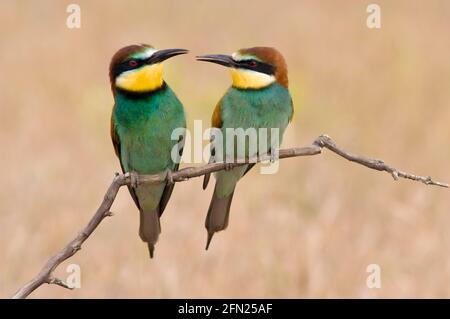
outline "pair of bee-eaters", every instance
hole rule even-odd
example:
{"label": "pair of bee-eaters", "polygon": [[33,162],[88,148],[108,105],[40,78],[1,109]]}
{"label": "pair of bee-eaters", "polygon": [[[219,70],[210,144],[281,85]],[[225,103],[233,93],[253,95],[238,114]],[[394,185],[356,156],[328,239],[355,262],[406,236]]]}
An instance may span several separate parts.
{"label": "pair of bee-eaters", "polygon": [[[182,141],[174,141],[171,137],[173,130],[186,127],[185,112],[183,106],[175,94],[163,79],[163,60],[189,52],[184,49],[156,50],[152,45],[129,45],[121,49],[113,56],[110,66],[110,80],[115,102],[111,120],[111,135],[115,151],[119,159],[123,172],[133,172],[139,174],[154,174],[169,170],[174,171],[178,169],[179,161],[172,158],[172,148],[178,145],[180,157],[182,153]],[[254,47],[240,50],[231,55],[206,55],[197,57],[197,60],[216,63],[230,68],[232,77],[232,85],[218,103],[212,115],[212,126],[223,131],[229,128],[279,129],[279,142],[293,114],[292,100],[288,88],[287,66],[283,57],[276,49],[268,47]],[[174,186],[173,182],[159,184],[141,184],[129,186],[129,190],[134,201],[140,212],[140,223],[139,234],[142,240],[148,244],[150,257],[153,257],[155,244],[161,231],[160,218],[169,200]],[[207,249],[214,233],[225,229],[228,224],[230,207],[236,184],[251,168],[253,163],[216,172],[216,184],[205,222],[205,226],[208,232]],[[259,154],[271,152],[270,145],[264,150],[258,149]],[[209,174],[204,181],[204,189],[209,179]]]}

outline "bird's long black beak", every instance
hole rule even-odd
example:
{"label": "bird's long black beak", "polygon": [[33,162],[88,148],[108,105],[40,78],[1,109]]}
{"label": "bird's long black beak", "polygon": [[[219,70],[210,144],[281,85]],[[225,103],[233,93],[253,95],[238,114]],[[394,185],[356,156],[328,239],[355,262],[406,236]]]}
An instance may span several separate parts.
{"label": "bird's long black beak", "polygon": [[169,49],[159,50],[154,53],[148,60],[148,63],[158,63],[168,59],[175,56],[188,53],[189,51],[185,49],[181,49],[177,48],[175,49]]}
{"label": "bird's long black beak", "polygon": [[213,55],[208,55],[198,56],[195,58],[199,61],[202,61],[214,63],[222,65],[228,67],[233,67],[237,64],[236,63],[231,56],[227,55],[217,54],[211,54]]}

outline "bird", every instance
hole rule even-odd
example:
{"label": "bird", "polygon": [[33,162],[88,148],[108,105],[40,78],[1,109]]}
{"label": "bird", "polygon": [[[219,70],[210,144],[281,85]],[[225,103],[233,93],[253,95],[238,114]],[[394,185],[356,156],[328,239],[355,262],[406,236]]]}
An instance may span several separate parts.
{"label": "bird", "polygon": [[[285,130],[293,116],[293,103],[288,87],[287,65],[283,56],[278,50],[272,47],[252,47],[238,50],[231,55],[217,54],[200,55],[195,58],[199,61],[209,62],[228,67],[231,73],[232,84],[217,104],[212,115],[211,126],[221,131],[225,137],[227,128],[241,128],[245,130],[249,128],[259,129],[264,128],[268,130],[273,128],[278,129],[280,143]],[[209,247],[213,236],[217,232],[226,229],[228,225],[231,203],[237,182],[253,167],[254,163],[229,168],[215,173],[216,183],[205,221],[205,227],[207,231],[206,251]],[[266,149],[257,149],[257,154],[250,154],[247,144],[245,154],[249,157],[265,153],[270,154],[275,146],[269,141]],[[217,151],[217,145],[212,143],[210,163],[216,161]],[[204,178],[203,189],[207,187],[211,175],[206,174]],[[223,157],[233,156],[228,149],[221,150]],[[222,148],[227,142],[222,142]]]}
{"label": "bird", "polygon": [[[116,156],[118,157],[123,174],[129,172],[134,177],[138,174],[154,174],[166,171],[170,172],[178,170],[179,160],[182,154],[184,135],[182,134],[178,140],[172,140],[171,135],[174,129],[186,127],[186,120],[184,108],[181,102],[163,78],[163,61],[175,56],[188,53],[187,49],[170,49],[158,50],[147,44],[132,44],[119,49],[113,56],[110,63],[109,74],[114,101],[111,118],[110,132]],[[128,187],[131,196],[139,210],[140,217],[139,236],[147,244],[150,258],[153,258],[155,246],[161,231],[160,218],[171,196],[175,184],[166,182],[155,184],[145,184],[139,185],[134,178]],[[177,151],[176,156],[172,156],[172,150],[175,146]]]}

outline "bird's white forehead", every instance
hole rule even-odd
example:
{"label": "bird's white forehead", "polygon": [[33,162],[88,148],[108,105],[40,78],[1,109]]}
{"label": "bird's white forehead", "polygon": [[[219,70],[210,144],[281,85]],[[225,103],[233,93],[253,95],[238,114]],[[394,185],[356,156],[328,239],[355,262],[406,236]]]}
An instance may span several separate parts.
{"label": "bird's white forehead", "polygon": [[157,51],[156,49],[147,47],[146,49],[140,52],[135,53],[130,56],[133,58],[142,59],[146,59],[150,57]]}
{"label": "bird's white forehead", "polygon": [[231,55],[233,59],[233,60],[238,61],[255,60],[259,60],[256,56],[248,54],[240,54],[239,52],[235,52]]}

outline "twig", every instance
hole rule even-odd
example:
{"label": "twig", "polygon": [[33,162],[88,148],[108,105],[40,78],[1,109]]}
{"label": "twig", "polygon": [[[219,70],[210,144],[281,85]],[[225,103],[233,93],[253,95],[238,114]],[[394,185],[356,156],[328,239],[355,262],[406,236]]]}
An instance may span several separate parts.
{"label": "twig", "polygon": [[75,288],[71,287],[63,281],[61,279],[53,277],[50,277],[47,281],[46,283],[50,284],[54,284],[70,290],[72,290]]}
{"label": "twig", "polygon": [[329,136],[325,135],[322,135],[313,143],[321,147],[324,147],[341,156],[350,161],[358,163],[372,169],[380,171],[385,171],[391,174],[395,181],[399,177],[412,180],[421,182],[427,185],[431,185],[449,188],[449,184],[435,181],[429,176],[420,176],[407,173],[396,169],[385,163],[381,160],[376,159],[372,159],[362,156],[349,153],[337,146],[333,140]]}
{"label": "twig", "polygon": [[[90,221],[78,234],[74,239],[70,242],[58,253],[50,258],[35,278],[17,291],[12,298],[25,298],[44,283],[55,284],[67,288],[71,288],[58,279],[51,276],[56,267],[76,253],[84,242],[94,231],[104,218],[113,215],[110,209],[120,188],[125,185],[131,185],[136,177],[139,184],[150,183],[158,183],[167,181],[174,182],[181,182],[192,178],[219,171],[224,169],[230,165],[225,163],[211,163],[198,167],[187,167],[175,172],[165,172],[158,174],[133,176],[129,173],[123,174],[116,174],[104,197],[103,201]],[[385,163],[381,160],[373,159],[362,156],[349,153],[336,145],[332,139],[326,135],[320,135],[310,146],[280,150],[278,156],[279,159],[302,156],[313,156],[321,153],[323,148],[326,148],[340,156],[348,160],[378,171],[384,171],[392,175],[393,179],[403,178],[421,182],[427,185],[433,185],[448,188],[450,184],[434,181],[430,176],[420,176],[407,173],[396,169]],[[249,159],[245,162],[233,163],[230,166],[237,166],[244,165],[249,162],[259,162],[273,159],[271,155],[263,155],[256,159]]]}

